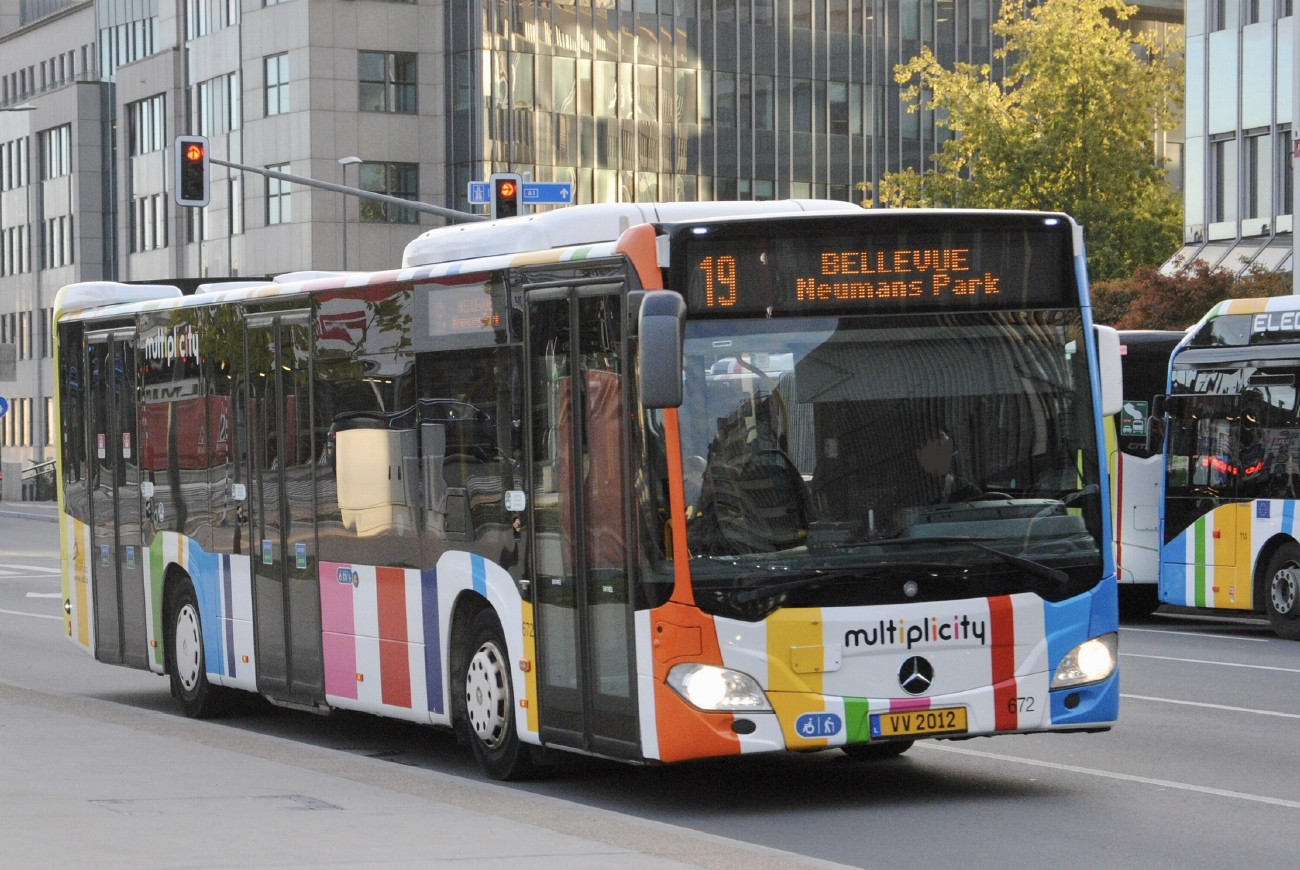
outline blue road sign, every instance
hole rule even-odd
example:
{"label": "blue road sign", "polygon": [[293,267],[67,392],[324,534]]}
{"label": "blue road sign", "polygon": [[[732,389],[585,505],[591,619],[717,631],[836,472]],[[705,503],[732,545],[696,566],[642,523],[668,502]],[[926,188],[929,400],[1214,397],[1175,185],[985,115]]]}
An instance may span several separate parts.
{"label": "blue road sign", "polygon": [[3,418],[7,413],[9,409],[9,403],[7,399],[0,395],[0,418]]}
{"label": "blue road sign", "polygon": [[490,194],[489,183],[485,181],[472,181],[468,183],[468,199],[470,204],[479,205],[486,205],[490,204]]}
{"label": "blue road sign", "polygon": [[572,184],[565,182],[530,182],[526,181],[521,184],[521,200],[527,204],[568,204],[572,202]]}

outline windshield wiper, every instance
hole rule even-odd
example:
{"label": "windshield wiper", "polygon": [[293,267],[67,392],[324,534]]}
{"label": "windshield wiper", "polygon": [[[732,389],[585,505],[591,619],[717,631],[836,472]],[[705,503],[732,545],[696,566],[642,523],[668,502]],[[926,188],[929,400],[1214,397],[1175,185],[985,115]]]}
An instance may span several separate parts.
{"label": "windshield wiper", "polygon": [[869,546],[881,546],[920,545],[932,543],[961,543],[978,549],[996,556],[1008,564],[1018,568],[1039,579],[1050,580],[1062,584],[1069,582],[1070,578],[1067,573],[1027,558],[1009,553],[986,545],[973,538],[957,536],[939,536],[937,537],[901,538],[870,542]]}
{"label": "windshield wiper", "polygon": [[[753,602],[759,599],[796,590],[821,583],[830,583],[848,580],[878,580],[883,578],[868,572],[858,571],[815,569],[787,572],[789,579],[747,587],[735,591],[732,597],[735,602],[741,604]],[[718,590],[723,587],[713,587]]]}

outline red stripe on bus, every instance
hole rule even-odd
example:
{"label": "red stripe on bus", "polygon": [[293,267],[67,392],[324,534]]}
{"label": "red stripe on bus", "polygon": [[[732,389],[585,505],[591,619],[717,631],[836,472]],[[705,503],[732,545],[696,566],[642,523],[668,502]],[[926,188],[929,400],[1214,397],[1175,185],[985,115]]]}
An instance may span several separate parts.
{"label": "red stripe on bus", "polygon": [[995,729],[999,731],[1014,730],[1018,727],[1018,714],[1016,708],[1015,647],[1014,609],[1010,596],[989,597],[992,677],[994,696]]}
{"label": "red stripe on bus", "polygon": [[382,698],[383,704],[407,708],[411,707],[411,682],[408,646],[405,577],[404,569],[380,567],[376,569],[376,589],[380,644],[380,661]]}

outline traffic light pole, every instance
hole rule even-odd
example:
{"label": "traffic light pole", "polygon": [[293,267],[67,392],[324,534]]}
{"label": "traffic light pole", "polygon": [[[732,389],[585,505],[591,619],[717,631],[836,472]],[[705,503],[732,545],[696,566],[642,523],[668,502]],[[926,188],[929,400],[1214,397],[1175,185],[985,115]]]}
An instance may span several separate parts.
{"label": "traffic light pole", "polygon": [[267,177],[369,199],[420,212],[437,215],[452,221],[473,222],[487,220],[484,216],[459,211],[429,204],[317,180],[306,177],[209,157],[209,162],[216,165],[262,175]]}

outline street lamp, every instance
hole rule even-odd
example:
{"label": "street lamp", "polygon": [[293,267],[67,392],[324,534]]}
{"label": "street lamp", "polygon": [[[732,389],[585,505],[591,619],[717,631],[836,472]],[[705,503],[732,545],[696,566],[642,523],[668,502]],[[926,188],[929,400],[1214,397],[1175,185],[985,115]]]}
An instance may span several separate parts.
{"label": "street lamp", "polygon": [[[344,272],[348,270],[347,260],[348,256],[347,233],[347,193],[341,193],[343,206],[342,217],[342,268]],[[362,159],[356,156],[348,156],[337,159],[342,168],[342,184],[346,188],[347,174],[347,166],[363,163]]]}

